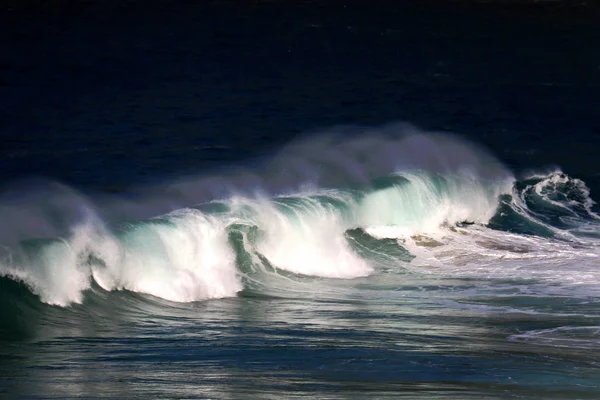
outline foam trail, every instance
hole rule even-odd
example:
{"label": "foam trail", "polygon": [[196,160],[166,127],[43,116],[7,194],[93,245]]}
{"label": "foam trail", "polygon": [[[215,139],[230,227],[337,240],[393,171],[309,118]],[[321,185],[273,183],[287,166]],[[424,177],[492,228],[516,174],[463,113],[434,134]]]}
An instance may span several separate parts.
{"label": "foam trail", "polygon": [[529,282],[522,293],[533,296],[597,296],[599,291],[600,273],[597,267],[600,256],[600,244],[598,240],[600,229],[594,210],[595,203],[589,196],[589,190],[582,181],[568,176],[560,171],[554,171],[548,174],[537,174],[516,182],[510,195],[502,194],[503,204],[488,226],[484,223],[462,228],[443,229],[438,232],[428,233],[431,237],[404,237],[404,243],[413,255],[417,256],[411,264],[414,271],[458,277],[517,280],[534,280],[536,284]]}

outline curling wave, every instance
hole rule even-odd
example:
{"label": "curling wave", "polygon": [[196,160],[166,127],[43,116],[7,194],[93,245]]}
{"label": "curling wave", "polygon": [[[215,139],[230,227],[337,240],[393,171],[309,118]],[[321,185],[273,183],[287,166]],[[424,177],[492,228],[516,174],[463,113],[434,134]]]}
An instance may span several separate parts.
{"label": "curling wave", "polygon": [[[104,290],[126,290],[149,294],[173,301],[185,302],[232,296],[243,289],[242,278],[244,274],[271,269],[297,274],[333,278],[353,278],[373,273],[373,265],[353,249],[346,235],[346,231],[359,228],[399,227],[408,235],[430,232],[465,221],[485,223],[494,215],[498,197],[506,183],[491,186],[473,178],[459,175],[447,176],[421,171],[396,173],[373,185],[371,189],[338,190],[327,189],[269,198],[238,197],[179,210],[154,219],[130,224],[111,232],[97,221],[90,220],[74,228],[71,237],[59,239],[38,239],[24,241],[6,257],[2,268],[3,274],[25,282],[44,302],[61,305],[82,301],[82,292],[90,288],[92,278]],[[241,265],[242,251],[251,266]],[[242,245],[233,246],[236,235]]]}
{"label": "curling wave", "polygon": [[[400,272],[406,269],[431,272],[430,265],[446,265],[445,273],[458,274],[480,271],[491,276],[510,273],[510,265],[499,267],[490,260],[523,255],[543,249],[523,240],[518,243],[506,232],[541,241],[551,238],[567,243],[597,235],[599,218],[585,183],[558,171],[517,180],[484,150],[451,136],[404,131],[394,135],[387,128],[375,132],[367,139],[362,136],[342,142],[335,134],[292,145],[263,166],[245,171],[242,178],[234,173],[175,184],[178,201],[202,200],[196,206],[182,206],[165,198],[140,204],[143,209],[149,204],[177,204],[174,210],[153,218],[109,224],[106,211],[124,203],[99,204],[68,188],[49,212],[47,203],[35,211],[25,227],[18,219],[14,231],[1,231],[4,242],[0,271],[1,278],[22,283],[44,303],[62,306],[84,302],[86,292],[95,290],[136,292],[175,302],[189,302],[234,296],[244,290],[261,290],[271,276],[286,277],[359,278],[382,270]],[[228,191],[220,198],[205,200],[198,186],[227,182]],[[43,230],[35,229],[41,219]]]}

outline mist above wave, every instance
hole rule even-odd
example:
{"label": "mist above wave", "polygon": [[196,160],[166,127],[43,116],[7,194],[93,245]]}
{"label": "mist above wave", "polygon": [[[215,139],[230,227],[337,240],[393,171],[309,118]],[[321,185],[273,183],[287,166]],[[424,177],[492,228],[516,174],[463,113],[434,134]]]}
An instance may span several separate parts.
{"label": "mist above wave", "polygon": [[[220,173],[209,173],[143,188],[134,188],[125,196],[87,196],[61,184],[31,181],[5,190],[0,199],[0,218],[8,222],[0,232],[0,239],[4,246],[4,259],[0,264],[0,274],[25,282],[44,302],[61,305],[82,301],[82,293],[91,287],[92,280],[106,290],[127,290],[149,294],[173,301],[196,301],[209,298],[233,296],[242,289],[246,273],[240,270],[240,259],[247,256],[261,270],[272,268],[297,274],[327,277],[350,278],[371,274],[374,268],[351,248],[344,233],[350,228],[392,225],[403,228],[412,234],[432,230],[466,220],[484,224],[494,215],[500,194],[509,192],[513,175],[486,151],[453,135],[421,132],[411,126],[395,124],[379,128],[336,128],[292,143],[273,156],[244,167],[232,167]],[[232,233],[237,230],[242,241],[239,249],[232,245]],[[251,239],[248,228],[258,231]]]}

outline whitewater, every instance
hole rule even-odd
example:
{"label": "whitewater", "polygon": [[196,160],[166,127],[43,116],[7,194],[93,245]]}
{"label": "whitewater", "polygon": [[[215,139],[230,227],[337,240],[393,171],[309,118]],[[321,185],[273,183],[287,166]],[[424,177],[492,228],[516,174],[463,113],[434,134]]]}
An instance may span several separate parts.
{"label": "whitewater", "polygon": [[9,0],[0,7],[0,357],[0,399],[124,399],[266,399],[600,399],[600,206],[598,94],[600,87],[600,7],[594,2],[508,0],[472,1],[235,1]]}
{"label": "whitewater", "polygon": [[[598,217],[585,183],[556,170],[541,174],[530,173],[518,179],[484,150],[451,135],[422,133],[405,126],[390,126],[349,139],[341,139],[331,132],[291,145],[262,166],[244,171],[243,179],[235,172],[175,184],[190,190],[214,181],[228,187],[229,197],[192,204],[148,219],[106,224],[92,199],[56,184],[55,196],[70,207],[56,206],[50,211],[38,207],[38,217],[58,231],[59,224],[66,234],[53,237],[18,237],[14,246],[4,246],[1,275],[22,282],[45,303],[63,306],[83,302],[83,293],[95,283],[105,291],[122,290],[147,294],[179,303],[234,296],[265,273],[285,273],[326,278],[350,279],[379,273],[381,268],[401,270],[419,268],[420,272],[496,278],[540,277],[558,283],[570,283],[572,289],[585,286],[594,293],[597,275],[591,265],[597,256]],[[396,259],[376,249],[389,239],[412,259]],[[73,201],[79,206],[77,221],[71,214]],[[6,205],[3,213],[15,213]],[[113,200],[109,208],[121,205]],[[335,181],[341,188],[327,185]],[[282,176],[290,180],[281,185]],[[284,189],[275,189],[274,181]]]}
{"label": "whitewater", "polygon": [[[281,360],[276,339],[289,349],[321,348],[310,371],[324,367],[328,378],[301,379],[295,389],[287,383],[253,394],[271,396],[311,394],[310,382],[344,382],[365,375],[384,398],[399,389],[384,377],[401,368],[410,391],[436,377],[435,389],[426,396],[503,396],[508,393],[592,397],[597,391],[600,310],[597,299],[600,294],[600,217],[586,183],[553,167],[543,171],[510,171],[487,150],[454,134],[425,132],[402,123],[373,128],[338,127],[292,143],[266,159],[132,190],[122,195],[85,193],[55,182],[31,181],[12,186],[2,194],[0,212],[4,221],[0,267],[3,306],[1,328],[3,340],[48,340],[54,345],[75,332],[92,330],[109,353],[95,356],[103,366],[149,357],[166,363],[185,356],[177,349],[183,342],[195,361],[217,374],[210,354],[184,343],[190,338],[237,348],[246,355],[235,358],[228,374],[238,375],[247,366],[248,379],[224,386],[210,380],[196,385],[220,398],[223,393],[251,388],[254,380],[264,383],[276,365],[284,371],[303,371],[303,355]],[[339,346],[347,366],[328,371],[327,346]],[[69,344],[76,365],[88,357],[85,338]],[[135,347],[111,351],[127,346],[127,327],[136,326]],[[125,392],[106,390],[105,396],[122,396]],[[74,378],[67,374],[60,379],[72,383]],[[569,371],[570,380],[556,379]],[[60,393],[67,397],[75,394],[66,389]],[[257,328],[257,339],[247,336]],[[365,373],[364,362],[374,371]],[[393,365],[387,373],[380,366]]]}

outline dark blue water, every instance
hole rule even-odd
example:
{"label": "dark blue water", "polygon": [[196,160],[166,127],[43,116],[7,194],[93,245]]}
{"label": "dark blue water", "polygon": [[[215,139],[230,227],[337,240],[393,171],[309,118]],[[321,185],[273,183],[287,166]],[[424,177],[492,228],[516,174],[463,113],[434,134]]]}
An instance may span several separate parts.
{"label": "dark blue water", "polygon": [[170,1],[111,1],[2,2],[0,14],[0,395],[7,398],[398,398],[597,398],[599,392],[600,296],[600,219],[594,199],[600,187],[600,99],[600,11],[595,4],[579,2],[331,1]]}

